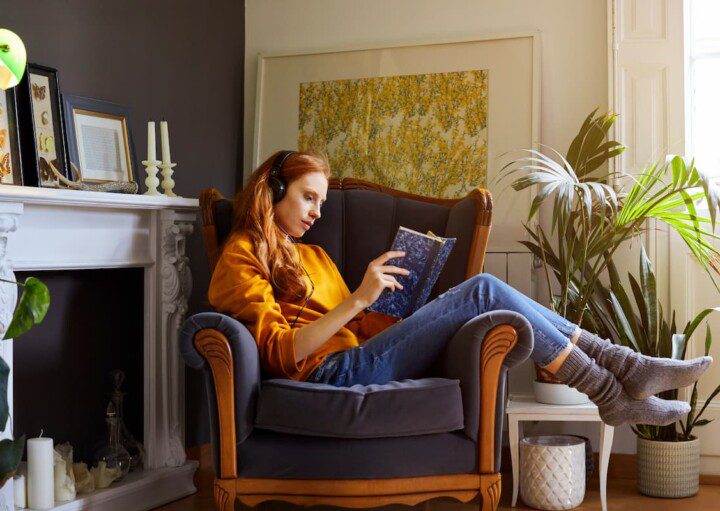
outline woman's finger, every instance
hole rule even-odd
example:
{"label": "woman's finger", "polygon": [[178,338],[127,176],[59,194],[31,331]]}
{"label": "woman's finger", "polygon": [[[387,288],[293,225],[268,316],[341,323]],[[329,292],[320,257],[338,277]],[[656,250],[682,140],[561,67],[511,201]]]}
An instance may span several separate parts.
{"label": "woman's finger", "polygon": [[392,288],[393,291],[397,289],[403,289],[403,287],[394,277],[387,275],[385,275],[382,279],[387,285],[384,287]]}
{"label": "woman's finger", "polygon": [[383,265],[388,260],[393,258],[402,257],[405,255],[405,251],[388,251],[383,254],[374,260],[377,264]]}
{"label": "woman's finger", "polygon": [[377,268],[382,272],[386,274],[402,274],[407,275],[411,272],[406,269],[391,265],[385,265]]}

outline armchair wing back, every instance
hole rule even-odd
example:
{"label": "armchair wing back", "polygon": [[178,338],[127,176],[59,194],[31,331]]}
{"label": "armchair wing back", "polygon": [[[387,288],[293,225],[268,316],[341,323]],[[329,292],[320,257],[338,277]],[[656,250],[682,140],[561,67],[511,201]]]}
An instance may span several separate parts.
{"label": "armchair wing back", "polygon": [[[359,285],[369,262],[388,249],[399,226],[403,226],[422,232],[432,231],[435,235],[457,238],[457,242],[429,299],[433,299],[439,293],[460,283],[468,277],[481,272],[490,231],[492,212],[492,199],[488,190],[476,189],[463,199],[434,199],[396,190],[355,178],[335,179],[330,180],[327,200],[322,209],[322,215],[303,238],[302,242],[321,246],[334,261],[351,291]],[[231,201],[222,197],[215,189],[202,191],[201,202],[203,213],[203,233],[211,270],[217,262],[224,242],[231,230],[233,209]]]}

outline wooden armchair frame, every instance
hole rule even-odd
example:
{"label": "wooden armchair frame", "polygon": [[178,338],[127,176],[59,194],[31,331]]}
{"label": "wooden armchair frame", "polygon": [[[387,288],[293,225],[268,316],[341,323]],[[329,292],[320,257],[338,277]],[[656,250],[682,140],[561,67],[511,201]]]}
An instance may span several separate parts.
{"label": "wooden armchair frame", "polygon": [[[490,330],[483,341],[480,358],[480,416],[478,436],[478,473],[383,479],[335,480],[318,480],[237,478],[234,403],[234,381],[232,353],[229,342],[223,334],[213,329],[203,329],[196,334],[194,342],[196,349],[205,359],[211,369],[217,398],[220,445],[220,477],[215,477],[214,492],[217,511],[233,511],[235,499],[250,507],[269,500],[280,500],[306,506],[326,504],[354,508],[373,507],[396,503],[414,505],[436,497],[451,497],[467,503],[480,494],[482,498],[481,505],[483,511],[496,511],[501,493],[501,477],[495,466],[495,432],[498,386],[504,360],[518,341],[517,331],[509,325],[499,325]],[[467,196],[476,201],[477,212],[466,276],[470,277],[481,272],[490,231],[492,214],[492,199],[489,190],[475,189]],[[200,199],[203,224],[203,234],[212,271],[220,255],[214,217],[214,202],[224,198],[214,189],[203,190]],[[329,189],[367,189],[436,204],[451,206],[463,199],[434,199],[396,190],[362,180],[349,178],[342,179],[332,178]]]}

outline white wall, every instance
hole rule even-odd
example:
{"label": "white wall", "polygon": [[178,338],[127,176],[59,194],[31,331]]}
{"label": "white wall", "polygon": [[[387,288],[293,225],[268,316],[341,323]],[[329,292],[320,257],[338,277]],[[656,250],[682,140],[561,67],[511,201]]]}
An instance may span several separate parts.
{"label": "white wall", "polygon": [[[246,178],[251,173],[258,53],[308,52],[339,48],[430,42],[452,38],[471,40],[483,35],[536,30],[541,34],[541,143],[555,147],[564,153],[586,115],[596,107],[607,108],[608,94],[606,0],[457,0],[246,0],[246,24],[244,168]],[[591,437],[597,451],[597,425],[563,425],[546,423],[526,427],[526,434],[543,431],[570,431]],[[635,442],[629,429],[624,428],[616,433],[614,452],[634,452]],[[510,191],[495,200],[514,200]]]}
{"label": "white wall", "polygon": [[542,103],[541,142],[565,150],[584,117],[593,109],[607,104],[606,10],[604,0],[502,0],[307,0],[246,0],[245,145],[244,166],[246,177],[251,171],[258,53],[276,53],[288,51],[305,51],[415,42],[433,42],[434,38],[475,39],[478,35],[533,30],[541,31]]}

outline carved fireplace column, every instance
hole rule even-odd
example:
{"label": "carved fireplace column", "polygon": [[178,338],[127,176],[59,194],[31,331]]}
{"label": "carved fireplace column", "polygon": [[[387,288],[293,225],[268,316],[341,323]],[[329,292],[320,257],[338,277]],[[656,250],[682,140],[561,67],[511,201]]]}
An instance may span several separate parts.
{"label": "carved fireplace column", "polygon": [[[7,256],[8,235],[17,229],[20,217],[24,211],[22,203],[0,202],[0,279],[16,281],[12,263]],[[9,327],[18,297],[17,285],[4,282],[0,282],[0,338],[2,338]],[[0,341],[0,355],[9,367],[8,384],[7,390],[8,394],[9,419],[5,428],[0,434],[0,439],[12,438],[13,396],[13,379],[12,375],[13,357],[12,340]],[[12,477],[0,490],[0,509],[14,509],[14,498]]]}
{"label": "carved fireplace column", "polygon": [[186,248],[187,237],[193,232],[193,223],[196,217],[194,213],[164,210],[159,213],[158,239],[159,243],[158,264],[160,282],[158,340],[158,362],[155,367],[160,370],[159,392],[160,400],[156,413],[156,419],[160,442],[158,446],[153,466],[181,466],[185,462],[184,429],[184,372],[178,345],[178,334],[188,309],[188,300],[192,287],[192,278]]}

